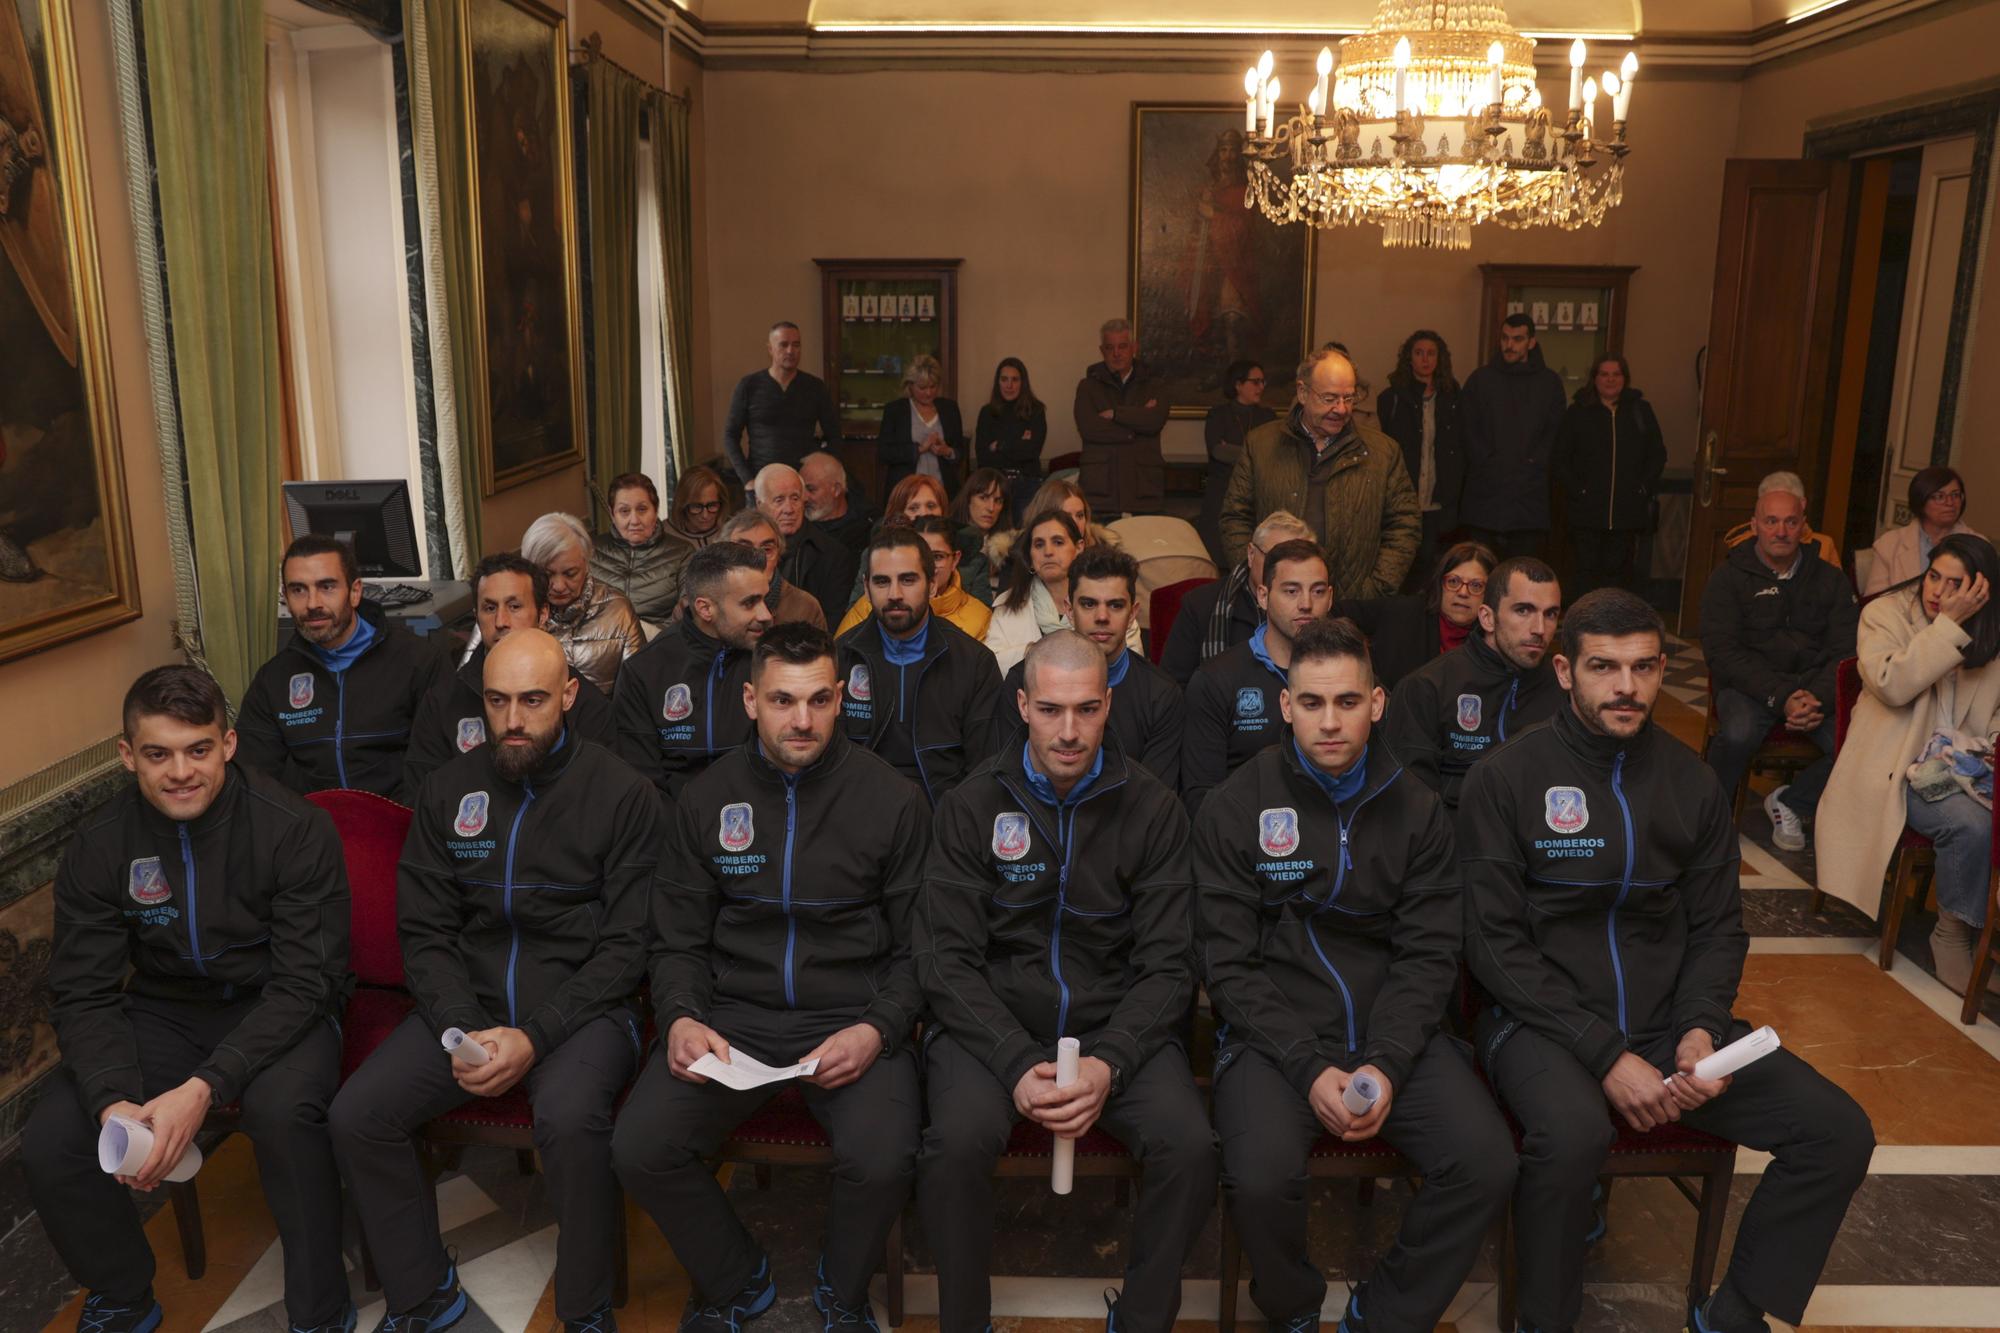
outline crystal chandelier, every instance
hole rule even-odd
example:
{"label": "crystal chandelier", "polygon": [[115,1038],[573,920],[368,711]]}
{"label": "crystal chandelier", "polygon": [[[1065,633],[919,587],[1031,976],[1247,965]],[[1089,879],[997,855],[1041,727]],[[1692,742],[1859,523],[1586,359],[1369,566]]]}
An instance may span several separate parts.
{"label": "crystal chandelier", "polygon": [[[1638,61],[1628,53],[1620,71],[1584,77],[1585,45],[1579,38],[1571,46],[1568,112],[1560,120],[1543,104],[1535,84],[1534,41],[1515,32],[1500,0],[1383,0],[1369,29],[1341,41],[1338,69],[1330,47],[1318,54],[1316,83],[1294,117],[1278,119],[1280,86],[1269,50],[1244,76],[1246,201],[1277,223],[1304,222],[1316,227],[1380,223],[1385,246],[1467,250],[1473,226],[1490,222],[1509,228],[1597,226],[1622,197],[1627,115]],[[1609,104],[1610,136],[1600,139],[1597,119],[1600,91]]]}

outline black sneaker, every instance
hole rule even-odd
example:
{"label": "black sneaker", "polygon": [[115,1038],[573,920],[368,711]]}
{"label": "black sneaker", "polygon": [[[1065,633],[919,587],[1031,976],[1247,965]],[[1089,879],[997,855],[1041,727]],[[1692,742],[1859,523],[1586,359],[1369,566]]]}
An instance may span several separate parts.
{"label": "black sneaker", "polygon": [[460,1283],[455,1264],[450,1265],[443,1283],[415,1306],[403,1312],[385,1315],[377,1333],[441,1333],[461,1320],[469,1308],[468,1298]]}
{"label": "black sneaker", "polygon": [[823,1315],[823,1333],[881,1333],[870,1303],[865,1299],[857,1306],[846,1305],[839,1301],[826,1280],[823,1255],[817,1268],[817,1279],[813,1294],[814,1307]]}
{"label": "black sneaker", "polygon": [[358,1313],[356,1307],[350,1303],[341,1315],[329,1322],[311,1325],[290,1325],[290,1333],[354,1333],[356,1326]]}
{"label": "black sneaker", "polygon": [[[1706,1310],[1707,1298],[1702,1301],[1690,1304],[1683,1333],[1728,1333],[1712,1325],[1708,1320]],[[1761,1329],[1763,1333],[1771,1333],[1769,1322],[1759,1317],[1755,1327]]]}
{"label": "black sneaker", "polygon": [[722,1302],[709,1305],[690,1305],[679,1326],[681,1333],[738,1333],[742,1326],[769,1310],[775,1301],[775,1283],[771,1276],[767,1256],[745,1286]]}
{"label": "black sneaker", "polygon": [[1103,1292],[1103,1298],[1107,1311],[1105,1323],[1105,1333],[1119,1333],[1118,1326],[1116,1321],[1118,1300],[1120,1295],[1119,1288],[1106,1288]]}
{"label": "black sneaker", "polygon": [[617,1333],[616,1319],[610,1304],[606,1304],[590,1314],[578,1319],[564,1321],[565,1333]]}
{"label": "black sneaker", "polygon": [[101,1293],[88,1296],[78,1316],[77,1333],[152,1333],[161,1323],[163,1316],[162,1306],[153,1298],[150,1289],[137,1301],[126,1301]]}
{"label": "black sneaker", "polygon": [[1320,1323],[1318,1310],[1294,1316],[1285,1320],[1271,1319],[1266,1321],[1267,1333],[1317,1333]]}
{"label": "black sneaker", "polygon": [[1336,1333],[1366,1333],[1367,1326],[1361,1310],[1360,1300],[1362,1291],[1366,1288],[1364,1284],[1355,1286],[1351,1291],[1340,1321],[1337,1326]]}

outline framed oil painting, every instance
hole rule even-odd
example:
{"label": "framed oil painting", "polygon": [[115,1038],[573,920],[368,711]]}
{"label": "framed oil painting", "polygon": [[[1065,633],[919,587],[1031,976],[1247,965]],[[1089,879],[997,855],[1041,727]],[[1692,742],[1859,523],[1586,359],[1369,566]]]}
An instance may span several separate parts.
{"label": "framed oil painting", "polygon": [[1256,359],[1266,370],[1265,404],[1282,414],[1292,401],[1295,368],[1307,349],[1313,322],[1314,231],[1305,225],[1278,226],[1244,205],[1247,177],[1243,157],[1242,108],[1218,103],[1134,103],[1132,111],[1129,303],[1141,360],[1165,380],[1174,417],[1201,417],[1223,397],[1226,368],[1237,359]]}
{"label": "framed oil painting", "polygon": [[483,492],[488,495],[582,461],[585,420],[565,19],[559,11],[534,0],[468,0],[458,9],[466,88],[474,244],[477,267],[478,376],[483,380],[484,429],[479,432]]}
{"label": "framed oil painting", "polygon": [[0,0],[0,662],[135,619],[140,613],[113,396],[68,5],[48,0]]}

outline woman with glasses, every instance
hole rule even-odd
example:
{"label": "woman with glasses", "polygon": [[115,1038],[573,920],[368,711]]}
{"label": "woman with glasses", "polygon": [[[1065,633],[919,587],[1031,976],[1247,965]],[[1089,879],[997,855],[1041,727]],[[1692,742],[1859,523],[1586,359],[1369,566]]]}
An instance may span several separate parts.
{"label": "woman with glasses", "polygon": [[1225,399],[1210,410],[1203,426],[1210,466],[1196,528],[1210,553],[1220,564],[1222,560],[1222,545],[1218,524],[1223,500],[1231,474],[1251,430],[1276,419],[1276,413],[1262,404],[1268,378],[1261,364],[1251,360],[1239,360],[1231,364],[1225,376]]}
{"label": "woman with glasses", "polygon": [[1490,575],[1499,562],[1495,552],[1480,543],[1468,541],[1452,545],[1438,560],[1428,590],[1426,606],[1429,613],[1430,658],[1460,647],[1478,626],[1478,614]]}
{"label": "woman with glasses", "polygon": [[1430,568],[1444,537],[1458,526],[1458,510],[1464,475],[1464,458],[1459,416],[1458,383],[1453,372],[1450,351],[1441,334],[1421,328],[1404,339],[1384,392],[1377,401],[1377,420],[1381,429],[1401,446],[1405,465],[1416,491],[1423,525],[1421,544],[1411,567],[1411,584]]}
{"label": "woman with glasses", "polygon": [[1979,535],[1962,521],[1967,501],[1966,486],[1960,474],[1948,466],[1932,466],[1919,471],[1910,482],[1907,502],[1913,521],[1883,533],[1872,546],[1873,559],[1862,588],[1864,598],[1913,579],[1928,568],[1931,553],[1943,538],[1954,533]]}

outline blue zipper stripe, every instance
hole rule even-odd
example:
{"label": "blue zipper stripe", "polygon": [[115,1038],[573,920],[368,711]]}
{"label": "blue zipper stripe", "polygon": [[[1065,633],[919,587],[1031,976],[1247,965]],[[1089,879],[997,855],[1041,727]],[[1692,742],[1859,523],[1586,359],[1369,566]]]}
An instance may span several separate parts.
{"label": "blue zipper stripe", "polygon": [[705,752],[711,755],[715,753],[713,708],[717,686],[727,652],[727,648],[719,649],[711,664],[708,683],[705,693],[705,723],[706,729]]}
{"label": "blue zipper stripe", "polygon": [[509,1026],[518,1027],[516,991],[516,972],[520,947],[520,930],[512,910],[515,885],[513,875],[518,834],[524,817],[535,796],[530,785],[523,783],[524,798],[510,827],[506,857],[503,887],[503,914],[510,926],[511,940],[506,979]]}
{"label": "blue zipper stripe", "polygon": [[796,1008],[794,966],[796,935],[796,920],[792,908],[792,877],[795,847],[797,776],[788,774],[785,776],[786,790],[786,831],[781,883],[782,909],[786,917],[787,929],[784,963],[784,987],[787,1008]]}
{"label": "blue zipper stripe", "polygon": [[345,672],[335,672],[337,691],[337,706],[334,739],[334,753],[339,784],[343,788],[350,787],[344,760],[344,726]]}
{"label": "blue zipper stripe", "polygon": [[183,823],[178,826],[178,831],[184,870],[187,907],[187,926],[191,958],[198,972],[204,976],[208,974],[198,937],[198,904],[196,867],[187,825]]}
{"label": "blue zipper stripe", "polygon": [[1625,753],[1621,748],[1614,761],[1611,784],[1622,815],[1625,843],[1624,872],[1617,897],[1607,917],[1607,936],[1618,992],[1617,1001],[1618,1023],[1621,1034],[1629,1037],[1626,985],[1616,932],[1617,912],[1626,900],[1632,886],[1635,857],[1634,825],[1630,808],[1622,788],[1622,769]]}
{"label": "blue zipper stripe", "polygon": [[1508,714],[1514,709],[1517,703],[1519,677],[1515,676],[1511,682],[1506,700],[1502,704],[1498,721],[1498,740],[1502,742],[1506,740],[1506,722]]}
{"label": "blue zipper stripe", "polygon": [[1052,972],[1058,986],[1059,1000],[1056,1034],[1058,1040],[1066,1034],[1067,1016],[1071,1001],[1071,993],[1062,972],[1061,959],[1061,927],[1066,905],[1066,890],[1074,849],[1073,837],[1076,808],[1073,804],[1067,811],[1058,811],[1058,827],[1061,837],[1063,856],[1059,871],[1059,879],[1050,946]]}
{"label": "blue zipper stripe", "polygon": [[[1388,786],[1400,772],[1400,767],[1390,780],[1361,798],[1345,820],[1340,819],[1338,805],[1332,802],[1340,834],[1341,850],[1334,885],[1325,901],[1320,905],[1321,909],[1332,907],[1343,891],[1346,872],[1352,867],[1350,830],[1362,807]],[[1347,1050],[1351,1053],[1358,1049],[1358,1039],[1352,994],[1344,978],[1325,952],[1314,930],[1314,914],[1306,919],[1307,934],[1317,956],[1341,992],[1347,1033]]]}
{"label": "blue zipper stripe", "polygon": [[1331,961],[1322,946],[1315,931],[1313,918],[1306,919],[1307,934],[1315,953],[1339,989],[1343,1000],[1347,1038],[1346,1045],[1348,1052],[1353,1053],[1358,1047],[1354,1006],[1350,989],[1339,971]]}

